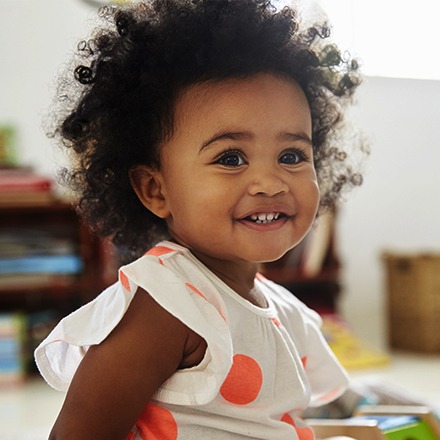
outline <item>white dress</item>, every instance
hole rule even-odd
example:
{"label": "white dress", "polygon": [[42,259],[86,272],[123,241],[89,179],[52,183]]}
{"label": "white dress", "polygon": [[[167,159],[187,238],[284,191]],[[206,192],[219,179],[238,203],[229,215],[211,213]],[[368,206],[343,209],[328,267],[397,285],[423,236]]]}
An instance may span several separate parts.
{"label": "white dress", "polygon": [[139,285],[146,290],[160,305],[205,339],[207,344],[206,356],[198,366],[178,371],[165,382],[155,394],[127,439],[186,439],[261,439],[274,440],[299,439],[304,440],[313,439],[313,433],[297,415],[307,407],[325,404],[339,396],[347,387],[347,375],[329,348],[319,329],[321,321],[319,315],[308,308],[284,288],[257,274],[254,287],[260,290],[267,302],[267,308],[260,308],[242,298],[210,271],[184,247],[165,241],[149,251],[146,255],[119,270],[119,281],[105,290],[94,300],[63,319],[35,351],[36,361],[42,375],[51,386],[66,391],[77,368],[89,346],[102,342],[123,317]]}

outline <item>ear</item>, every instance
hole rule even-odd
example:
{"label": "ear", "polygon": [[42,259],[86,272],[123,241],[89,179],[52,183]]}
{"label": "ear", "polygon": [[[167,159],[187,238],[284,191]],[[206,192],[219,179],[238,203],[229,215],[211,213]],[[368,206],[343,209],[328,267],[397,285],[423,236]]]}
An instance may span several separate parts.
{"label": "ear", "polygon": [[167,202],[163,179],[161,173],[157,170],[146,166],[140,165],[133,168],[129,171],[129,176],[132,187],[142,204],[149,210],[157,216],[164,219],[168,217],[170,213]]}

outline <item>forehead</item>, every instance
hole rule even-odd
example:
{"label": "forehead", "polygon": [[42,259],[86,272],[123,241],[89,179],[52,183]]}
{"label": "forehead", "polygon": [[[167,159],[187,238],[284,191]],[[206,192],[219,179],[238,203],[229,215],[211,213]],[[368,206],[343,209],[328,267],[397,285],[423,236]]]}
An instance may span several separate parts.
{"label": "forehead", "polygon": [[281,126],[288,125],[292,128],[299,127],[304,131],[311,134],[311,117],[310,110],[306,96],[300,87],[294,80],[267,73],[263,73],[244,78],[234,78],[222,80],[213,80],[192,85],[182,90],[176,101],[174,109],[174,129],[186,129],[190,126],[195,126],[200,128],[204,125],[215,126],[229,125],[262,127],[261,124],[273,125],[275,123]]}

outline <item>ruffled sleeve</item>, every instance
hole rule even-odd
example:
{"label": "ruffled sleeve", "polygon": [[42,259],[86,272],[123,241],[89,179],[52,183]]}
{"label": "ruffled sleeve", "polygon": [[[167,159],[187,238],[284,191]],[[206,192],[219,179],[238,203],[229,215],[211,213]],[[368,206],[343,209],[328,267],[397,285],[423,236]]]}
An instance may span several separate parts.
{"label": "ruffled sleeve", "polygon": [[301,359],[309,385],[311,395],[309,405],[314,407],[326,404],[334,400],[344,392],[348,385],[348,375],[330,348],[321,331],[322,320],[319,314],[305,305],[286,289],[268,280],[261,280],[265,285],[269,287],[276,297],[276,302],[280,319],[287,331],[291,340]]}
{"label": "ruffled sleeve", "polygon": [[221,297],[213,285],[180,252],[166,248],[155,248],[152,252],[119,270],[119,281],[107,289],[93,301],[63,319],[35,351],[36,362],[42,375],[51,386],[59,390],[67,390],[77,368],[89,346],[101,343],[121,320],[129,306],[139,286],[149,293],[160,305],[194,331],[204,338],[207,343],[207,349],[204,358],[200,364],[192,368],[179,370],[164,383],[152,398],[161,402],[185,405],[200,405],[208,403],[215,398],[232,364],[232,342],[226,319],[226,311]]}
{"label": "ruffled sleeve", "polygon": [[61,320],[59,323],[35,351],[35,360],[42,376],[53,388],[62,391],[67,390],[78,366],[90,345],[100,344],[119,322],[127,309],[134,295],[124,295],[120,283],[116,283],[108,288],[95,299]]}
{"label": "ruffled sleeve", "polygon": [[313,407],[324,405],[334,400],[343,394],[347,388],[348,384],[348,375],[328,345],[320,329],[321,319],[319,319],[319,327],[314,321],[306,322],[306,330],[308,343],[307,352],[307,362],[305,366],[306,373],[311,387],[311,397],[310,406]]}

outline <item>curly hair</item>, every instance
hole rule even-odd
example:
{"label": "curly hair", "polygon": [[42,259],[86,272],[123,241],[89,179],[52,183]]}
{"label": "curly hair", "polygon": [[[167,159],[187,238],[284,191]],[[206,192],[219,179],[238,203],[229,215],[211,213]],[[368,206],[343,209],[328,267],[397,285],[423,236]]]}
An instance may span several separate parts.
{"label": "curly hair", "polygon": [[278,74],[295,80],[305,92],[311,111],[314,157],[321,193],[321,207],[333,207],[344,189],[361,183],[362,177],[347,163],[347,154],[340,147],[337,137],[343,122],[343,110],[360,81],[357,62],[342,54],[336,46],[326,41],[330,31],[326,24],[308,26],[303,30],[296,12],[290,8],[277,9],[267,0],[149,0],[122,7],[105,7],[100,10],[102,24],[97,27],[91,39],[79,42],[73,76],[64,78],[58,96],[62,111],[57,110],[56,127],[53,134],[61,139],[61,143],[73,152],[73,161],[69,170],[64,170],[63,179],[79,195],[78,208],[90,226],[102,236],[111,236],[116,246],[130,252],[132,256],[138,255],[155,241],[167,236],[166,223],[146,209],[138,199],[130,183],[129,171],[139,163],[160,168],[158,148],[161,143],[173,134],[173,108],[179,92],[190,85],[210,80],[220,80],[233,77],[245,78],[261,72]]}

